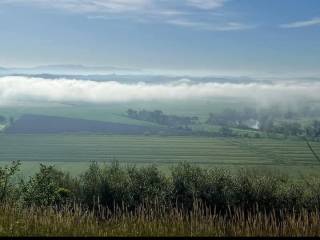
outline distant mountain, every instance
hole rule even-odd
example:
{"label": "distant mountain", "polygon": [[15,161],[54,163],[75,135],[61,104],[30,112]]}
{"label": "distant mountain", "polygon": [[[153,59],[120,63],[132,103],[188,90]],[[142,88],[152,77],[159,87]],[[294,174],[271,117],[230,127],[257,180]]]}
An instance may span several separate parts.
{"label": "distant mountain", "polygon": [[66,73],[75,73],[73,74],[82,73],[108,73],[114,71],[137,71],[138,69],[125,68],[109,66],[100,66],[98,67],[94,66],[74,65],[48,65],[44,66],[39,66],[32,69],[35,70],[42,72],[48,73],[53,72],[57,72],[65,74]]}
{"label": "distant mountain", "polygon": [[1,67],[0,68],[0,76],[7,75],[8,73],[8,69]]}
{"label": "distant mountain", "polygon": [[[49,79],[62,79],[60,78],[69,79],[87,80],[98,81],[117,81],[125,83],[136,83],[140,82],[153,83],[174,83],[178,84],[185,83],[207,83],[211,82],[220,83],[251,83],[260,82],[259,80],[243,76],[234,77],[236,76],[226,76],[222,77],[218,76],[198,77],[185,75],[176,75],[154,74],[156,73],[151,74],[145,71],[139,69],[108,66],[91,66],[66,64],[68,65],[45,65],[28,68],[4,68],[0,67],[0,76],[20,76],[35,77]],[[263,80],[264,83],[272,83],[268,80]]]}
{"label": "distant mountain", "polygon": [[4,74],[8,75],[21,74],[46,74],[77,75],[101,74],[125,73],[134,72],[138,72],[141,70],[130,68],[125,68],[109,66],[101,66],[97,67],[95,66],[73,65],[42,65],[44,66],[39,66],[28,68],[4,68],[0,67],[0,74],[4,75]]}
{"label": "distant mountain", "polygon": [[8,70],[6,68],[0,67],[0,74],[2,72],[6,72]]}

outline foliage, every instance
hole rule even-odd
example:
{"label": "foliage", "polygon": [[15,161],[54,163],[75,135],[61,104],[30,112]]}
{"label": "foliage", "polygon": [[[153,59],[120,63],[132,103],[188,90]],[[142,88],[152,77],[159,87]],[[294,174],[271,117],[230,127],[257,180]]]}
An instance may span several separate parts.
{"label": "foliage", "polygon": [[40,164],[40,171],[30,178],[26,183],[22,182],[21,193],[24,204],[30,205],[49,206],[49,205],[65,203],[71,196],[71,189],[66,188],[64,183],[68,176],[61,172],[57,170],[52,166],[47,166]]}
{"label": "foliage", "polygon": [[155,166],[139,168],[132,166],[122,167],[116,162],[110,165],[100,165],[93,162],[87,171],[78,178],[74,177],[51,166],[41,165],[39,171],[27,181],[20,184],[10,184],[10,192],[20,192],[20,196],[18,200],[12,195],[8,195],[9,184],[5,187],[5,179],[10,177],[18,170],[18,165],[14,164],[11,168],[2,169],[2,177],[2,194],[5,192],[6,200],[18,201],[27,206],[60,206],[72,202],[77,202],[91,209],[96,209],[102,206],[111,209],[124,205],[128,207],[128,210],[133,211],[143,205],[150,205],[159,204],[166,208],[174,206],[188,211],[192,210],[194,203],[200,201],[213,210],[226,213],[230,207],[248,209],[253,209],[257,206],[267,212],[274,210],[279,212],[292,209],[301,210],[313,210],[320,207],[320,178],[312,177],[312,183],[307,179],[299,181],[284,175],[270,172],[244,169],[232,174],[228,171],[223,169],[206,169],[183,162],[172,168],[170,175],[165,175]]}
{"label": "foliage", "polygon": [[111,167],[105,166],[101,168],[96,162],[93,162],[88,169],[80,178],[82,189],[82,196],[80,196],[84,203],[88,204],[91,207],[98,204],[111,207],[115,204],[119,204],[123,201],[128,202],[128,186],[129,182],[127,172],[120,168],[118,163],[113,163]]}
{"label": "foliage", "polygon": [[235,136],[235,135],[232,130],[232,129],[229,128],[225,126],[223,126],[219,131],[219,135],[223,137],[231,137]]}
{"label": "foliage", "polygon": [[[316,177],[304,178],[302,182],[274,172],[242,169],[235,174],[223,169],[206,169],[186,163],[181,163],[172,168],[170,175],[165,175],[155,166],[140,168],[133,166],[121,167],[117,162],[101,166],[94,161],[85,173],[78,178],[74,177],[51,166],[41,165],[39,171],[27,181],[20,184],[11,183],[11,188],[20,192],[20,200],[6,193],[6,201],[0,205],[0,235],[8,236],[15,235],[34,235],[117,236],[122,235],[142,236],[167,235],[240,236],[255,236],[263,234],[273,236],[287,235],[294,236],[301,234],[310,235],[319,235],[320,179]],[[10,166],[1,169],[1,179],[11,178],[19,167],[19,163],[14,163]]]}
{"label": "foliage", "polygon": [[4,124],[7,123],[7,118],[4,116],[0,115],[0,124]]}
{"label": "foliage", "polygon": [[172,170],[172,174],[173,194],[172,198],[181,207],[189,209],[191,208],[195,199],[199,197],[201,188],[205,183],[206,179],[206,171],[198,167],[194,167],[187,163],[181,163]]}
{"label": "foliage", "polygon": [[172,115],[167,115],[163,113],[163,112],[159,110],[151,111],[147,111],[145,110],[139,111],[131,109],[128,109],[127,112],[128,117],[131,118],[144,121],[147,121],[174,128],[183,128],[188,129],[188,126],[194,124],[199,120],[198,117],[184,117]]}
{"label": "foliage", "polygon": [[314,121],[313,122],[310,126],[309,125],[306,129],[306,135],[310,137],[311,139],[315,140],[319,140],[320,138],[320,121],[316,121],[318,120]]}
{"label": "foliage", "polygon": [[131,206],[136,206],[140,204],[147,203],[152,203],[156,202],[160,204],[165,204],[170,196],[171,187],[169,181],[160,171],[156,166],[152,165],[152,166],[140,168],[132,167],[128,169],[128,173],[130,181],[129,184],[129,190],[130,194]]}
{"label": "foliage", "polygon": [[90,166],[88,171],[83,174],[80,179],[83,188],[82,195],[83,202],[92,206],[99,204],[103,206],[107,206],[113,208],[117,205],[121,205],[123,202],[127,204],[127,206],[131,208],[147,201],[149,202],[158,201],[165,202],[168,184],[166,179],[157,168],[153,166],[139,169],[132,167],[123,168],[118,165],[120,164],[114,161],[110,167],[105,164],[102,168],[94,161]]}
{"label": "foliage", "polygon": [[[300,109],[297,111],[288,110],[286,111],[275,106],[270,106],[272,107],[257,110],[253,108],[244,108],[243,110],[239,110],[227,108],[219,113],[211,113],[207,121],[207,124],[222,126],[222,129],[234,128],[259,130],[271,134],[281,134],[287,137],[290,136],[296,136],[300,137],[305,136],[313,140],[319,140],[320,136],[320,121],[316,120],[312,123],[304,126],[300,123],[302,117],[314,117],[319,116],[310,113],[310,108]],[[223,133],[221,130],[220,134],[223,136],[233,136],[229,133]]]}
{"label": "foliage", "polygon": [[12,162],[11,166],[0,167],[0,200],[1,202],[5,200],[12,187],[10,184],[10,179],[18,170],[19,172],[19,166],[21,165],[20,161],[15,161],[13,162]]}

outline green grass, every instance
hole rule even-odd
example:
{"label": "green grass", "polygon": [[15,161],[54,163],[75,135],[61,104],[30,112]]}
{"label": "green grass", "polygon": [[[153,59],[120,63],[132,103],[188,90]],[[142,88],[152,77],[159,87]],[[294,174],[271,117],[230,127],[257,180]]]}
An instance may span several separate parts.
{"label": "green grass", "polygon": [[[51,163],[63,169],[77,174],[87,167],[90,161],[109,162],[116,160],[123,164],[134,164],[138,165],[155,164],[159,166],[164,170],[169,169],[172,165],[182,161],[186,161],[208,167],[222,167],[236,169],[241,167],[276,168],[282,171],[298,173],[317,173],[320,169],[320,164],[314,157],[304,142],[291,140],[257,139],[217,138],[195,137],[172,137],[138,136],[92,135],[85,134],[35,135],[12,135],[0,134],[0,162],[5,163],[15,160],[21,160],[26,168],[24,172],[32,172],[41,163]],[[320,152],[320,143],[312,143],[316,151]]]}
{"label": "green grass", "polygon": [[0,115],[17,118],[24,114],[36,114],[53,116],[68,117],[92,120],[106,121],[129,124],[148,125],[154,125],[151,123],[131,119],[126,116],[126,111],[130,108],[135,109],[158,110],[162,110],[167,114],[171,114],[183,116],[198,116],[202,121],[206,121],[210,112],[215,112],[220,111],[224,108],[228,107],[235,108],[240,108],[243,102],[236,99],[221,99],[217,98],[215,99],[206,99],[195,101],[153,101],[143,102],[117,103],[98,105],[66,105],[52,104],[47,106],[27,107],[0,107]]}
{"label": "green grass", "polygon": [[[97,105],[72,105],[52,104],[41,106],[29,106],[23,107],[19,106],[13,107],[0,107],[0,115],[8,117],[13,117],[16,119],[25,114],[32,114],[53,116],[62,117],[76,118],[88,120],[93,120],[126,124],[134,125],[151,126],[164,127],[154,123],[127,118],[126,112],[129,108],[139,110],[145,109],[151,111],[158,110],[162,110],[165,114],[181,116],[198,116],[201,123],[190,126],[194,131],[205,131],[213,133],[217,133],[221,127],[213,125],[209,125],[205,123],[208,119],[210,113],[215,113],[220,112],[227,108],[234,109],[238,111],[246,107],[256,107],[245,99],[229,98],[212,98],[210,99],[206,99],[183,101],[141,101],[125,103],[117,103]],[[252,130],[248,130],[233,128],[234,133],[241,135],[248,134],[253,136],[256,132]],[[306,122],[310,123],[312,119],[301,119],[301,123],[305,124]],[[0,132],[2,130],[0,125]]]}

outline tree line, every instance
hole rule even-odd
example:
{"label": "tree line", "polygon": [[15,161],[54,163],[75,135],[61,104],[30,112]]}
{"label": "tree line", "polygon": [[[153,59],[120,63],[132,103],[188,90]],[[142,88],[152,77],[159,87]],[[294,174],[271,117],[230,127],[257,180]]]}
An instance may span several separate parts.
{"label": "tree line", "polygon": [[299,181],[282,174],[264,170],[263,171],[242,169],[234,173],[224,169],[213,169],[203,168],[187,163],[181,163],[173,167],[168,174],[164,174],[155,165],[139,168],[132,166],[121,166],[116,162],[109,165],[93,162],[85,172],[79,176],[72,176],[68,173],[59,170],[52,166],[41,165],[37,173],[27,179],[13,180],[20,167],[20,162],[13,162],[12,165],[0,168],[0,204],[6,202],[14,202],[26,206],[61,206],[75,203],[90,209],[95,209],[102,206],[112,210],[117,206],[126,206],[128,210],[133,210],[145,204],[151,205],[156,203],[165,208],[179,208],[187,211],[192,210],[195,201],[200,201],[212,210],[223,213],[228,211],[232,208],[239,208],[249,210],[258,207],[262,211],[275,211],[280,212],[286,210],[295,211],[320,209],[320,177],[310,177]]}
{"label": "tree line", "polygon": [[284,112],[276,108],[272,108],[257,110],[253,108],[244,108],[243,110],[225,109],[221,112],[217,113],[211,113],[206,123],[212,125],[218,125],[223,127],[221,133],[227,136],[231,136],[233,131],[229,128],[251,129],[270,134],[281,134],[285,136],[306,137],[316,141],[320,140],[320,121],[318,120],[309,121],[309,123],[302,125],[299,120],[299,117],[306,116],[316,116],[308,111],[308,115],[304,112],[298,113],[291,111]]}
{"label": "tree line", "polygon": [[0,124],[9,124],[7,123],[12,124],[14,122],[14,118],[12,117],[5,117],[7,116],[0,115]]}
{"label": "tree line", "polygon": [[164,114],[161,110],[149,111],[145,110],[137,111],[139,110],[128,109],[127,112],[128,117],[139,120],[146,121],[159,124],[160,125],[164,125],[173,128],[189,128],[189,126],[194,124],[199,120],[198,117],[186,117],[171,115]]}

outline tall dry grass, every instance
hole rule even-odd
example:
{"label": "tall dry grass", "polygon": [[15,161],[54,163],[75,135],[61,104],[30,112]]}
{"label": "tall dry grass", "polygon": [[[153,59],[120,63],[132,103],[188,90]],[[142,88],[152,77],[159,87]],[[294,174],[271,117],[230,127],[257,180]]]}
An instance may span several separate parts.
{"label": "tall dry grass", "polygon": [[248,212],[243,209],[234,209],[230,215],[220,215],[205,207],[200,204],[196,204],[191,212],[187,213],[176,208],[165,209],[163,206],[153,207],[152,208],[144,206],[139,207],[134,211],[129,211],[124,207],[110,210],[106,209],[98,209],[98,212],[88,211],[80,206],[64,206],[58,210],[54,207],[31,207],[25,208],[15,204],[7,204],[0,205],[0,236],[320,236],[320,218],[319,211],[308,212],[303,210],[297,213],[282,212],[281,216],[271,213],[267,214],[260,211],[252,212]]}

